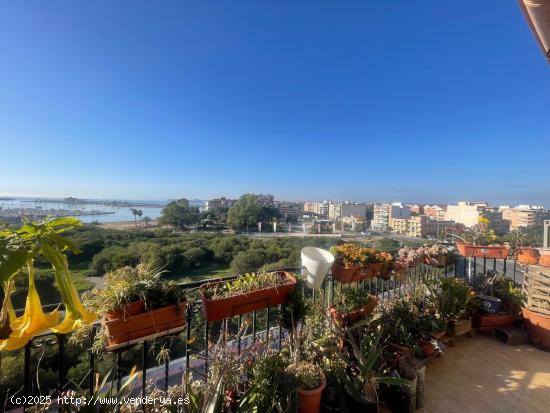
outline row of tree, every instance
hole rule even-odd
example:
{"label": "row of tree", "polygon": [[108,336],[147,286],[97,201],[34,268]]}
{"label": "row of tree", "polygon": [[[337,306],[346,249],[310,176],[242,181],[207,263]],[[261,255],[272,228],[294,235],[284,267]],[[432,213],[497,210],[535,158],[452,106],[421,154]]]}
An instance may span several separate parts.
{"label": "row of tree", "polygon": [[170,202],[162,211],[159,220],[160,225],[168,225],[174,228],[185,231],[194,226],[205,228],[208,227],[220,228],[228,226],[238,232],[248,230],[255,227],[260,223],[264,225],[270,224],[276,221],[279,217],[279,213],[277,209],[271,206],[261,205],[258,201],[258,196],[254,194],[244,194],[239,199],[231,208],[218,208],[200,213],[199,208],[190,206],[188,200],[182,199]]}

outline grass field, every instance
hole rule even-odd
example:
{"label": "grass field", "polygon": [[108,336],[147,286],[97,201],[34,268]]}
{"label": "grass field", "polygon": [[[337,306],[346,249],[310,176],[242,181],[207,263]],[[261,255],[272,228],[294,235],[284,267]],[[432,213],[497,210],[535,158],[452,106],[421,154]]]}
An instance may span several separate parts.
{"label": "grass field", "polygon": [[188,271],[181,275],[177,275],[170,278],[176,281],[183,282],[199,281],[211,278],[216,278],[226,276],[234,274],[233,273],[228,265],[217,263],[211,263],[213,262],[200,265],[193,269]]}

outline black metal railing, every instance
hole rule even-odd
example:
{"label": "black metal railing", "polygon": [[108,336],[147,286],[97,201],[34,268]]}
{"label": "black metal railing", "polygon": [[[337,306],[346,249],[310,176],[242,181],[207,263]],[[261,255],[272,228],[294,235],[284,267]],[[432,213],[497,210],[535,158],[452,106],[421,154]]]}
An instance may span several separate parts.
{"label": "black metal railing", "polygon": [[[118,349],[110,354],[110,360],[102,360],[103,368],[110,363],[114,385],[120,389],[123,378],[131,365],[138,364],[142,372],[141,382],[138,388],[142,397],[146,397],[149,383],[154,380],[157,386],[167,389],[172,378],[173,384],[180,383],[183,372],[192,371],[201,377],[206,377],[209,363],[209,349],[208,343],[230,332],[239,332],[247,321],[246,333],[233,342],[239,352],[245,347],[255,343],[260,339],[280,350],[285,331],[277,321],[276,313],[281,311],[281,306],[256,311],[209,324],[202,316],[201,301],[196,297],[187,301],[186,324],[182,331],[175,334],[144,341]],[[94,353],[91,349],[96,329],[93,328],[89,340],[89,348],[75,350],[75,346],[69,343],[67,335],[46,333],[37,336],[28,342],[22,350],[4,353],[10,355],[15,354],[18,361],[22,359],[22,377],[17,367],[3,365],[0,352],[0,379],[3,384],[0,394],[2,406],[7,410],[18,405],[11,396],[35,396],[39,394],[48,394],[54,398],[66,391],[77,387],[93,393],[100,355]],[[303,292],[308,299],[332,304],[344,288],[361,289],[377,296],[381,302],[404,295],[407,291],[413,291],[424,282],[439,276],[457,276],[472,281],[473,276],[493,269],[504,273],[516,282],[520,282],[522,275],[515,259],[495,260],[497,259],[460,257],[440,268],[423,265],[410,268],[400,280],[392,279],[372,278],[344,285],[328,275],[318,290],[304,288]],[[171,356],[155,362],[151,355],[162,340],[171,347]],[[233,280],[236,276],[213,279],[183,284],[191,296],[204,283],[219,280]],[[81,377],[68,379],[68,373],[75,363],[75,352],[77,361],[86,366]],[[40,367],[48,356],[51,368],[42,375],[51,378],[41,385]],[[21,381],[10,387],[5,385],[10,375],[20,377]],[[293,267],[282,269],[299,273],[301,268]],[[34,354],[38,349],[42,352],[38,356]],[[56,383],[52,385],[53,373]],[[50,351],[56,345],[56,350]],[[169,374],[175,370],[176,374]]]}

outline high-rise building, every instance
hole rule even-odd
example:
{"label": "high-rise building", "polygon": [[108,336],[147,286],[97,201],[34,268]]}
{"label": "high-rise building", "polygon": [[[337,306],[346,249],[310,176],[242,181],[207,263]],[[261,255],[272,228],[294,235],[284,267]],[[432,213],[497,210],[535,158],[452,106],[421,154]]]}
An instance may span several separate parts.
{"label": "high-rise building", "polygon": [[298,202],[294,202],[280,201],[276,202],[276,206],[280,214],[282,219],[293,218],[297,219],[302,217],[304,213],[304,203]]}
{"label": "high-rise building", "polygon": [[387,232],[389,228],[389,218],[403,218],[405,219],[410,217],[410,207],[397,202],[391,204],[387,203],[375,204],[374,207],[373,219],[372,222],[371,227],[375,230],[383,232]]}
{"label": "high-rise building", "polygon": [[497,235],[502,235],[509,231],[509,223],[503,219],[503,212],[496,208],[492,208],[485,202],[468,202],[462,201],[455,205],[448,205],[445,214],[445,220],[462,224],[467,227],[471,227],[477,225],[481,217],[488,219],[490,227],[494,230]]}
{"label": "high-rise building", "polygon": [[362,217],[366,216],[367,209],[367,205],[364,203],[338,202],[331,202],[328,206],[328,215],[329,219],[335,220],[339,218],[353,216]]}
{"label": "high-rise building", "polygon": [[315,215],[322,218],[328,218],[329,207],[329,203],[326,201],[320,202],[312,201],[310,202],[304,202],[304,213],[314,214]]}
{"label": "high-rise building", "polygon": [[418,216],[412,216],[409,218],[389,218],[389,226],[393,232],[411,237],[434,237],[440,239],[444,238],[447,229],[453,226],[454,222],[437,220],[431,218],[426,215],[422,215]]}
{"label": "high-rise building", "polygon": [[222,198],[213,199],[205,202],[205,210],[207,211],[211,211],[222,208],[229,208],[234,205],[237,201],[238,200],[228,199],[224,197],[220,197]]}
{"label": "high-rise building", "polygon": [[509,222],[511,231],[522,227],[526,227],[534,225],[542,225],[545,219],[550,219],[550,211],[540,206],[524,205],[519,205],[513,208],[507,207],[500,207],[504,220]]}

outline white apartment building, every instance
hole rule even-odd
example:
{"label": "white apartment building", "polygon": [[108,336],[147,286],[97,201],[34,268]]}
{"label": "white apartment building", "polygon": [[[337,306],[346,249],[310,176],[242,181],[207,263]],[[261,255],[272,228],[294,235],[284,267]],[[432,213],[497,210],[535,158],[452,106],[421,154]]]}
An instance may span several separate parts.
{"label": "white apartment building", "polygon": [[492,208],[485,202],[470,202],[462,201],[455,205],[448,205],[445,214],[445,220],[462,224],[467,227],[471,227],[477,225],[481,217],[487,218],[492,229],[499,235],[503,234],[509,231],[509,223],[503,219],[503,212],[496,208]]}
{"label": "white apartment building", "polygon": [[328,218],[329,208],[329,203],[326,201],[321,202],[313,201],[311,202],[304,202],[304,206],[303,209],[304,213],[311,213],[323,218]]}
{"label": "white apartment building", "polygon": [[519,205],[513,208],[507,207],[500,207],[504,220],[508,222],[511,230],[514,230],[522,227],[526,227],[536,225],[542,225],[545,219],[550,219],[550,211],[541,206],[523,205]]}
{"label": "white apartment building", "polygon": [[390,218],[402,219],[406,219],[410,218],[410,207],[397,202],[391,204],[387,203],[374,204],[374,209],[373,218],[371,226],[373,230],[384,232],[388,232],[389,222]]}

